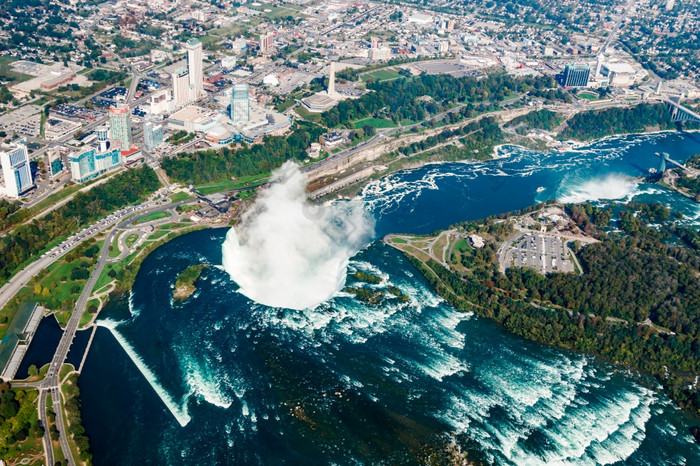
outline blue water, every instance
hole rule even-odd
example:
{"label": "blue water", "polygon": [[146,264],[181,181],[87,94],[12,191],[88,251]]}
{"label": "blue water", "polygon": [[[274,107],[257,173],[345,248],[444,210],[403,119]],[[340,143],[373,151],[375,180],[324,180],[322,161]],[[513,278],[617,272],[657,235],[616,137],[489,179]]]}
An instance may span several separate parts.
{"label": "blue water", "polygon": [[16,379],[23,379],[29,377],[28,370],[32,364],[39,368],[51,362],[51,361],[62,335],[62,331],[54,316],[48,316],[41,320],[28,349],[24,356],[16,374]]}
{"label": "blue water", "polygon": [[[497,464],[612,464],[700,464],[700,451],[687,430],[691,421],[663,395],[649,388],[651,382],[591,357],[554,349],[516,338],[489,321],[458,312],[441,300],[402,255],[377,240],[350,260],[349,273],[360,269],[383,277],[379,288],[395,285],[412,298],[406,304],[391,300],[379,306],[365,305],[342,293],[313,310],[295,311],[265,307],[243,297],[219,265],[225,230],[206,230],[180,237],[153,252],[144,262],[128,301],[112,303],[100,316],[100,325],[80,379],[84,420],[98,464],[423,464],[429,454],[454,441],[474,459]],[[549,198],[586,198],[604,190],[624,200],[658,200],[684,213],[684,222],[697,226],[700,213],[698,205],[654,185],[639,184],[632,179],[659,163],[653,152],[667,152],[679,162],[700,151],[697,135],[664,134],[611,138],[567,153],[542,153],[504,147],[509,157],[487,163],[435,165],[392,175],[367,187],[361,195],[377,218],[377,238],[389,232],[427,233],[457,222],[521,208]],[[183,306],[174,307],[169,299],[177,274],[193,263],[209,263],[197,284],[199,291]]]}

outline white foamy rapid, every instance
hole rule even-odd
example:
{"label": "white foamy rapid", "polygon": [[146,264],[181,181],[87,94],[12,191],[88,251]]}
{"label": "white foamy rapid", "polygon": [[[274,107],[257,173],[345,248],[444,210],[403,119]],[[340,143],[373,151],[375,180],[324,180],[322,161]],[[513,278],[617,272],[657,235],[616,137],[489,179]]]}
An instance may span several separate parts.
{"label": "white foamy rapid", "polygon": [[134,364],[151,386],[167,408],[183,428],[190,422],[191,418],[187,410],[186,403],[178,404],[160,383],[157,377],[132,346],[116,328],[120,323],[107,319],[97,321],[97,324],[109,330],[117,341],[127,354]]}
{"label": "white foamy rapid", "polygon": [[306,178],[295,163],[287,162],[273,173],[271,186],[262,192],[250,210],[244,215],[242,225],[230,230],[223,245],[223,267],[240,287],[240,292],[256,302],[273,307],[281,307],[300,310],[313,307],[332,297],[344,284],[349,259],[362,247],[371,236],[374,221],[359,202],[345,202],[322,206],[314,206],[307,199],[305,190]]}
{"label": "white foamy rapid", "polygon": [[625,199],[634,195],[637,188],[637,180],[628,176],[616,174],[610,174],[605,176],[587,180],[567,186],[566,179],[563,187],[563,191],[557,197],[560,202],[565,203],[580,203],[590,201]]}

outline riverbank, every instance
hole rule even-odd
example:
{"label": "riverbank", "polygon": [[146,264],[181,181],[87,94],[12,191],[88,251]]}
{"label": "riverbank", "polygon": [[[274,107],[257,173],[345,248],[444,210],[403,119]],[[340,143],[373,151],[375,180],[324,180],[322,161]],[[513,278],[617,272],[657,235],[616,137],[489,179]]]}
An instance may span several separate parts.
{"label": "riverbank", "polygon": [[[677,319],[692,321],[697,319],[692,308],[692,293],[681,284],[685,273],[697,276],[697,252],[690,246],[679,247],[663,243],[668,226],[664,223],[657,229],[647,228],[646,223],[670,217],[670,211],[662,215],[658,208],[639,204],[614,207],[622,210],[614,220],[627,236],[621,237],[604,233],[613,212],[586,204],[566,207],[570,222],[575,219],[575,236],[586,230],[600,242],[586,247],[574,243],[573,249],[581,258],[581,275],[551,272],[546,277],[528,267],[522,268],[509,264],[505,274],[491,265],[511,247],[513,227],[523,222],[517,213],[450,228],[445,243],[443,231],[427,236],[412,237],[408,235],[386,237],[384,242],[405,254],[436,291],[454,307],[495,321],[514,334],[536,342],[598,356],[616,364],[650,375],[679,406],[696,415],[700,414],[695,376],[700,372],[700,362],[685,345],[697,337],[694,325],[676,325]],[[663,308],[670,297],[689,304],[678,306],[669,316]],[[659,275],[677,284],[678,288],[670,289],[658,284]],[[476,235],[484,244],[475,246],[465,243],[467,235]],[[557,215],[556,224],[548,225],[548,214],[541,226],[561,228],[561,215]],[[562,262],[545,250],[542,261]],[[631,294],[624,282],[629,278],[638,284]],[[640,263],[648,264],[643,275],[636,272]],[[454,238],[450,245],[450,233]]]}

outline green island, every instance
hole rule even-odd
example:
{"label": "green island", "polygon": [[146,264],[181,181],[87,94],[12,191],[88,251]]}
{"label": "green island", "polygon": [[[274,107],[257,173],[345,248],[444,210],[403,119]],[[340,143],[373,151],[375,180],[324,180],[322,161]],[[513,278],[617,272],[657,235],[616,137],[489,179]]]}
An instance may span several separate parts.
{"label": "green island", "polygon": [[[379,304],[383,301],[387,293],[394,297],[390,299],[397,299],[401,302],[407,302],[411,299],[397,287],[392,285],[388,285],[385,290],[376,288],[372,288],[364,286],[345,286],[344,291],[353,294],[357,300],[365,303],[374,305]],[[382,281],[381,277],[368,273],[359,271],[352,274],[352,278],[359,282],[371,285],[379,285]]]}
{"label": "green island", "polygon": [[174,302],[183,303],[192,296],[196,289],[195,283],[200,276],[202,272],[207,266],[206,264],[196,264],[188,267],[178,275],[175,284],[172,295]]}
{"label": "green island", "polygon": [[356,280],[367,283],[372,284],[378,284],[382,281],[380,277],[367,273],[358,271],[353,274],[353,276]]}
{"label": "green island", "polygon": [[384,292],[381,290],[372,289],[365,287],[348,287],[343,288],[343,291],[353,294],[360,301],[365,303],[374,305],[379,304],[384,296]]}
{"label": "green island", "polygon": [[[607,360],[650,375],[679,406],[700,414],[700,395],[692,388],[694,376],[700,369],[700,347],[697,343],[700,335],[700,288],[697,283],[700,266],[700,245],[696,231],[675,225],[676,216],[665,206],[654,204],[626,204],[603,209],[588,204],[559,206],[550,203],[518,212],[460,224],[429,236],[389,235],[383,241],[403,252],[442,297],[455,307],[495,321],[516,335],[542,343],[602,357]],[[560,239],[570,247],[570,255],[565,259],[574,261],[573,272],[545,273],[530,266],[513,266],[509,252],[518,236],[528,234]],[[553,222],[549,209],[556,209],[557,221]],[[474,247],[464,243],[466,238],[477,243]],[[605,232],[611,226],[618,228],[620,232]],[[647,227],[648,223],[661,224],[658,228]]]}

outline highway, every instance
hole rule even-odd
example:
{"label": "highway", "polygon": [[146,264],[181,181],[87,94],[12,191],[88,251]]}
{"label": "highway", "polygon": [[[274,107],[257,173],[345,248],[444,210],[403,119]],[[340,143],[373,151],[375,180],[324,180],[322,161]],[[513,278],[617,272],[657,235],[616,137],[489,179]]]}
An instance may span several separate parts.
{"label": "highway", "polygon": [[44,428],[43,441],[45,449],[46,462],[47,466],[53,465],[55,464],[51,439],[49,429],[49,425],[47,417],[46,401],[47,393],[44,389],[39,389],[39,419],[43,428]]}
{"label": "highway", "polygon": [[26,286],[32,278],[55,261],[69,252],[83,241],[92,237],[110,227],[123,218],[131,215],[137,211],[150,208],[155,205],[155,201],[150,201],[134,206],[127,206],[115,212],[68,238],[61,243],[42,255],[39,259],[26,266],[9,280],[0,290],[0,308],[4,307],[22,287]]}
{"label": "highway", "polygon": [[[63,411],[59,409],[61,402],[59,390],[60,384],[59,376],[61,368],[67,356],[79,326],[80,320],[95,286],[109,258],[109,248],[118,232],[137,219],[158,211],[173,209],[180,205],[194,201],[189,199],[173,204],[162,202],[150,201],[141,205],[142,212],[136,216],[129,215],[125,218],[121,216],[122,221],[112,230],[103,244],[98,260],[76,303],[75,307],[67,324],[55,353],[51,361],[45,379],[37,384],[40,390],[40,418],[46,427],[46,408],[45,399],[47,391],[51,390],[53,404],[56,415],[56,425],[59,432],[61,446],[64,455],[69,465],[76,464],[69,447],[66,429],[63,423]],[[49,457],[50,443],[50,437],[47,452],[47,458],[48,464],[53,464]],[[128,212],[136,211],[137,206]]]}

